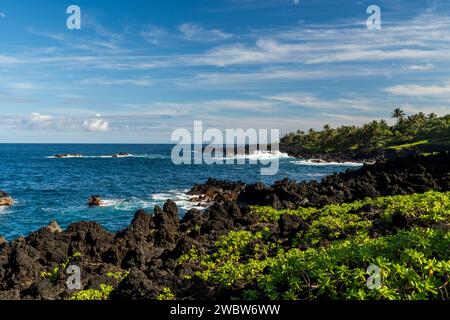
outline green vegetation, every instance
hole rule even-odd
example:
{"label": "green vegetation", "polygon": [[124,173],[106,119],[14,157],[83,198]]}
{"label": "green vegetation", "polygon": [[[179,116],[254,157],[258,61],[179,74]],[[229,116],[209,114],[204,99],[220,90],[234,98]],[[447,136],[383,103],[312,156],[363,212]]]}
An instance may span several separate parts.
{"label": "green vegetation", "polygon": [[73,259],[77,257],[81,257],[83,255],[79,252],[74,252],[70,257],[66,258],[66,259],[63,263],[58,266],[56,266],[50,271],[43,271],[39,274],[42,279],[46,279],[50,280],[50,282],[55,283],[56,283],[59,277],[59,273],[61,269],[62,270],[65,271]]}
{"label": "green vegetation", "polygon": [[[325,206],[321,209],[305,208],[278,211],[268,207],[255,207],[251,209],[262,217],[260,231],[232,231],[217,242],[212,252],[200,253],[196,247],[180,258],[179,263],[189,261],[201,267],[194,276],[212,285],[228,288],[241,289],[242,294],[235,298],[258,299],[394,299],[450,299],[450,235],[449,228],[450,206],[450,192],[444,193],[432,191],[423,194],[367,199],[347,204]],[[288,244],[268,227],[276,224],[282,215],[298,216],[304,224]],[[383,279],[381,287],[372,290],[367,287],[367,279],[371,275],[367,268],[371,265],[379,266]]]}
{"label": "green vegetation", "polygon": [[111,293],[114,289],[113,287],[105,284],[100,284],[100,289],[93,289],[83,290],[76,293],[71,297],[71,300],[79,300],[77,301],[84,300],[108,300]]}
{"label": "green vegetation", "polygon": [[119,271],[117,272],[108,272],[107,275],[110,278],[112,278],[120,282],[124,280],[129,274],[129,271]]}
{"label": "green vegetation", "polygon": [[389,126],[385,120],[373,121],[362,126],[343,126],[336,128],[332,128],[328,125],[325,125],[322,131],[316,131],[312,129],[306,132],[300,130],[294,133],[290,133],[281,139],[281,144],[287,146],[298,146],[306,151],[316,153],[355,152],[359,150],[369,151],[370,150],[386,149],[401,150],[407,148],[430,146],[443,146],[448,147],[450,144],[450,114],[443,117],[438,117],[434,114],[426,115],[422,113],[415,114],[408,116],[400,109],[395,109],[392,116],[398,120],[395,125]]}
{"label": "green vegetation", "polygon": [[331,204],[319,209],[313,208],[300,208],[296,210],[276,210],[271,207],[253,207],[252,210],[260,216],[262,221],[269,222],[276,222],[284,214],[301,217],[309,227],[297,234],[298,244],[311,245],[319,244],[324,241],[331,241],[356,236],[367,237],[370,231],[389,232],[394,221],[403,221],[411,226],[431,226],[450,219],[450,192],[442,193],[435,191],[430,191],[423,194],[416,194],[405,196],[398,196],[382,197],[373,199],[369,198],[364,200],[346,204]]}
{"label": "green vegetation", "polygon": [[[114,290],[114,287],[110,285],[102,283],[99,289],[95,289],[91,288],[92,289],[82,290],[77,292],[72,295],[71,300],[108,300],[111,294]],[[114,279],[119,283],[123,281],[129,274],[129,271],[122,270],[115,272],[108,272],[107,277]]]}
{"label": "green vegetation", "polygon": [[[260,275],[257,280],[258,284],[257,288],[249,291],[246,295],[275,299],[312,299],[321,298],[344,299],[449,299],[450,251],[450,233],[429,229],[416,229],[411,231],[402,231],[396,235],[374,239],[356,240],[347,240],[334,243],[328,247],[316,248],[311,248],[305,251],[293,249],[272,259],[270,267],[266,273]],[[378,266],[382,269],[383,281],[381,288],[374,290],[370,290],[365,283],[369,274],[366,267],[373,264]]]}
{"label": "green vegetation", "polygon": [[425,144],[429,143],[429,140],[421,140],[423,141],[412,142],[414,143],[409,143],[401,145],[398,145],[389,147],[390,149],[399,150],[400,150],[413,147],[416,146]]}
{"label": "green vegetation", "polygon": [[172,292],[170,288],[163,288],[162,292],[158,295],[157,294],[156,300],[162,300],[160,301],[167,300],[175,300],[175,296]]}

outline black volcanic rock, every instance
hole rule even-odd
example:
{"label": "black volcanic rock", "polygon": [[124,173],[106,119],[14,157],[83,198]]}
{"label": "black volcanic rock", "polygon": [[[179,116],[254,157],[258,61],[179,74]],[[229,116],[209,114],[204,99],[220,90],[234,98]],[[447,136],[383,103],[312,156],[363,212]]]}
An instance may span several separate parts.
{"label": "black volcanic rock", "polygon": [[95,196],[91,196],[88,200],[88,206],[91,207],[97,207],[102,205],[102,201],[100,196],[98,195],[93,195]]}
{"label": "black volcanic rock", "polygon": [[391,195],[402,195],[414,193],[422,193],[428,190],[435,190],[448,191],[450,184],[450,156],[447,152],[436,156],[430,156],[406,157],[371,165],[364,165],[361,169],[332,175],[325,178],[320,182],[314,181],[297,183],[287,179],[278,181],[272,186],[265,186],[260,183],[246,186],[244,190],[238,195],[238,203],[242,205],[263,205],[272,206],[277,209],[282,208],[288,209],[307,206],[314,207],[320,207],[327,204],[349,202],[366,198]]}
{"label": "black volcanic rock", "polygon": [[[239,183],[211,181],[204,187],[197,185],[194,192],[208,192],[210,187],[228,190],[227,198],[214,203],[202,212],[197,210],[189,210],[180,221],[178,208],[173,201],[169,201],[161,208],[156,206],[153,215],[141,210],[137,211],[131,224],[126,228],[114,234],[104,229],[96,222],[81,222],[70,225],[66,230],[61,230],[55,224],[32,233],[26,237],[7,242],[0,237],[0,299],[68,299],[74,293],[68,290],[65,283],[67,276],[62,268],[67,260],[81,268],[83,289],[98,289],[99,284],[111,284],[114,288],[111,299],[154,299],[165,288],[170,288],[177,298],[184,299],[195,298],[202,299],[233,296],[196,279],[184,279],[198,270],[199,266],[191,262],[180,264],[177,260],[195,246],[199,255],[208,254],[222,236],[233,230],[258,230],[262,227],[268,227],[271,234],[283,243],[290,243],[298,232],[309,228],[308,223],[296,216],[282,215],[277,223],[265,224],[246,206],[251,205],[267,205],[276,208],[295,208],[301,206],[319,207],[331,203],[349,202],[371,196],[383,196],[427,191],[431,189],[443,191],[450,191],[450,159],[448,153],[433,156],[404,158],[366,166],[360,169],[326,177],[320,182],[315,181],[298,183],[288,180],[280,180],[270,187],[260,183],[245,186]],[[409,220],[395,214],[390,226],[374,224],[372,233],[381,234],[400,228],[413,226]],[[106,275],[117,270],[130,271],[122,281],[113,281]],[[42,278],[41,273],[51,271],[60,268],[53,279]],[[381,214],[372,208],[361,208],[375,217]],[[73,258],[75,253],[81,253],[79,257]]]}

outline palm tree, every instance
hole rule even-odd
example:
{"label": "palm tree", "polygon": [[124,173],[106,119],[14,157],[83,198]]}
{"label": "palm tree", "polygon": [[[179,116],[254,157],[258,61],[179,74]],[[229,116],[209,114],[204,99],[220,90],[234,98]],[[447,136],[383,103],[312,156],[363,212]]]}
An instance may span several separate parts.
{"label": "palm tree", "polygon": [[398,108],[394,109],[394,110],[391,115],[393,118],[397,119],[397,123],[398,123],[405,117],[405,113],[402,109]]}

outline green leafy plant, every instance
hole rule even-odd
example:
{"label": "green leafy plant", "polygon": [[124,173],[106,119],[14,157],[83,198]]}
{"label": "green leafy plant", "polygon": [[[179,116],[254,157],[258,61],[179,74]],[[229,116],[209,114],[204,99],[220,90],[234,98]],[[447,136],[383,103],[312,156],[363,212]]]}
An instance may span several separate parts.
{"label": "green leafy plant", "polygon": [[162,292],[156,296],[156,300],[175,300],[175,296],[172,292],[170,288],[163,288]]}
{"label": "green leafy plant", "polygon": [[56,266],[50,271],[42,271],[39,276],[43,279],[48,279],[51,283],[56,283],[59,277],[59,274],[60,270],[66,270],[69,265],[73,259],[77,257],[81,257],[82,255],[81,253],[76,251],[62,263],[60,265]]}
{"label": "green leafy plant", "polygon": [[127,276],[128,278],[129,272],[130,271],[125,271],[121,270],[123,271],[112,272],[108,272],[107,275],[110,278],[112,278],[118,281],[118,282],[122,282]]}
{"label": "green leafy plant", "polygon": [[[243,289],[240,299],[388,299],[392,300],[417,299],[449,299],[450,285],[450,234],[449,230],[450,206],[450,192],[429,191],[423,194],[418,194],[375,198],[344,204],[326,206],[322,208],[300,208],[296,210],[276,210],[266,207],[253,207],[252,211],[260,215],[262,225],[277,224],[282,215],[293,215],[301,217],[306,223],[290,244],[282,241],[276,234],[271,234],[267,226],[258,231],[243,230],[230,232],[221,238],[210,252],[201,252],[195,247],[179,259],[179,263],[190,262],[201,268],[192,275],[210,285]],[[380,288],[372,290],[367,286],[368,268],[371,264],[380,267],[383,281]]]}
{"label": "green leafy plant", "polygon": [[87,300],[108,300],[111,293],[114,289],[113,287],[105,284],[100,284],[100,289],[93,289],[83,290],[76,293],[72,295],[71,300],[76,300],[80,301]]}

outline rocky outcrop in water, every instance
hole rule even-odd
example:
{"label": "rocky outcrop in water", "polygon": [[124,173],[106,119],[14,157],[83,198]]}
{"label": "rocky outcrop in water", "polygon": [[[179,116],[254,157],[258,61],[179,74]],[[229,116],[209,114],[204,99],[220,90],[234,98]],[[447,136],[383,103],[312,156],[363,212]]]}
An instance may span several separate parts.
{"label": "rocky outcrop in water", "polygon": [[121,158],[128,157],[132,156],[132,154],[125,152],[120,152],[120,153],[112,155],[113,158]]}
{"label": "rocky outcrop in water", "polygon": [[84,156],[81,154],[58,154],[54,156],[54,157],[58,159],[67,158],[81,158]]}
{"label": "rocky outcrop in water", "polygon": [[100,196],[96,195],[92,196],[88,199],[88,206],[92,208],[93,207],[97,207],[102,205],[102,201]]}
{"label": "rocky outcrop in water", "polygon": [[13,204],[13,199],[5,192],[0,190],[0,207],[3,206],[12,206]]}

